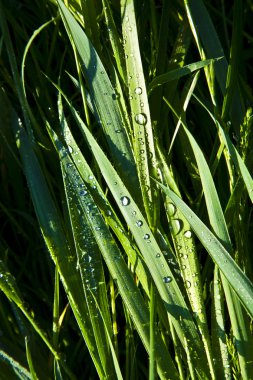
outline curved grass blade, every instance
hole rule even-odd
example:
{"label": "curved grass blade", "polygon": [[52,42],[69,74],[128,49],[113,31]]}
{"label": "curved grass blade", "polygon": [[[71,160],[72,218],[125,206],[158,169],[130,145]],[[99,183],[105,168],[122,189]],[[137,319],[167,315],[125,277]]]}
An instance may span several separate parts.
{"label": "curved grass blade", "polygon": [[[61,159],[67,160],[65,168],[65,172],[70,177],[73,182],[73,192],[71,195],[75,201],[77,198],[82,210],[82,214],[86,216],[86,221],[92,230],[92,233],[99,248],[104,258],[108,268],[112,276],[117,283],[120,293],[130,313],[143,341],[148,351],[149,333],[149,314],[140,292],[133,280],[131,273],[128,269],[115,241],[112,236],[104,220],[98,211],[96,205],[88,195],[89,194],[86,187],[80,191],[78,186],[82,179],[76,170],[74,165],[68,157],[66,149],[60,146],[58,141],[57,143]],[[169,353],[164,351],[165,347],[161,339],[157,339],[156,351],[159,370],[161,377],[164,378],[169,375],[173,379],[177,379],[177,375],[172,361],[170,358]],[[73,213],[74,206],[77,202],[73,202],[72,211]],[[74,198],[74,192],[78,193],[76,198]],[[86,228],[83,222],[82,228]],[[164,359],[166,356],[168,364]],[[93,287],[92,292],[96,291]],[[91,239],[92,235],[87,238]]]}
{"label": "curved grass blade", "polygon": [[224,57],[220,57],[220,58],[209,59],[202,61],[196,62],[170,71],[164,74],[158,76],[153,79],[149,85],[149,89],[148,90],[149,94],[155,89],[159,86],[160,86],[171,81],[179,79],[182,77],[202,68],[207,66],[214,62],[215,62],[223,58]]}
{"label": "curved grass blade", "polygon": [[129,96],[132,118],[134,137],[134,152],[136,159],[137,169],[141,186],[141,191],[145,209],[150,226],[154,226],[154,219],[157,212],[157,202],[154,201],[155,194],[155,190],[150,181],[150,175],[156,175],[155,170],[156,163],[154,141],[152,129],[150,112],[147,93],[141,58],[135,14],[134,3],[132,0],[121,0],[122,28],[128,80]]}
{"label": "curved grass blade", "polygon": [[[210,222],[215,233],[218,238],[229,252],[232,252],[232,247],[226,224],[225,219],[210,171],[206,162],[204,156],[195,140],[183,122],[182,122],[184,130],[191,144],[198,167],[207,207]],[[248,350],[246,341],[247,342],[251,339],[246,327],[246,323],[244,319],[242,310],[237,298],[234,295],[228,285],[227,280],[222,274],[221,276],[222,280],[232,324],[234,334],[238,343],[237,345],[241,367],[241,371],[246,374],[247,372],[247,364],[245,358]],[[184,106],[184,111],[186,110],[186,106],[189,99],[186,99]],[[189,91],[189,97],[192,95]],[[241,354],[242,351],[245,354]]]}
{"label": "curved grass blade", "polygon": [[119,171],[130,189],[134,189],[139,188],[139,184],[133,155],[128,137],[118,108],[117,97],[102,63],[98,55],[84,32],[61,0],[58,0],[59,9],[67,31],[71,41],[73,42],[78,53],[82,64],[82,70],[88,84],[92,102],[97,110],[111,154],[113,160],[116,167]]}
{"label": "curved grass blade", "polygon": [[[186,10],[190,25],[197,45],[202,59],[214,57],[224,57],[223,59],[216,63],[215,71],[219,85],[224,96],[225,92],[225,89],[228,64],[221,44],[211,19],[202,0],[184,0]],[[204,47],[205,53],[204,52],[202,46]]]}
{"label": "curved grass blade", "polygon": [[248,191],[248,193],[252,203],[253,203],[253,179],[241,157],[231,141],[231,140],[228,134],[224,130],[217,119],[216,119],[212,113],[196,95],[194,95],[194,96],[203,107],[209,114],[212,119],[216,125],[221,142],[220,143],[225,145],[232,160],[239,174],[241,175],[245,185]]}
{"label": "curved grass blade", "polygon": [[162,189],[182,212],[190,224],[195,233],[212,258],[226,278],[228,282],[236,294],[251,317],[253,317],[253,285],[237,264],[235,262],[219,240],[215,236],[186,204],[173,192],[160,183],[159,185]]}
{"label": "curved grass blade", "polygon": [[[83,298],[80,292],[81,279],[75,268],[75,258],[71,253],[62,227],[62,223],[50,193],[39,163],[20,120],[13,109],[10,109],[12,120],[12,125],[22,160],[24,170],[30,191],[36,213],[40,226],[44,240],[53,260],[59,271],[63,285],[67,294],[73,311],[77,320],[82,333],[99,373],[100,371],[100,365],[98,357],[94,349],[95,345],[93,339],[90,328],[90,323],[86,306],[83,302]],[[52,347],[50,351],[54,352],[54,356],[58,359],[58,355]],[[64,363],[61,363],[62,367],[66,367]],[[38,328],[34,326],[35,330]]]}
{"label": "curved grass blade", "polygon": [[90,147],[110,190],[122,213],[138,245],[148,267],[159,292],[172,319],[176,330],[183,345],[184,345],[184,336],[191,336],[194,343],[192,346],[192,351],[197,353],[191,359],[197,361],[200,371],[203,371],[203,375],[208,372],[206,365],[206,361],[200,358],[204,355],[198,343],[198,336],[196,328],[193,322],[192,317],[185,303],[184,298],[180,291],[171,271],[149,227],[140,211],[118,175],[115,171],[97,143],[79,116],[70,105],[70,108],[80,127]]}
{"label": "curved grass blade", "polygon": [[219,270],[216,264],[215,266],[214,272],[213,287],[213,293],[212,316],[212,340],[213,348],[214,366],[217,374],[217,378],[222,379],[231,379],[231,371],[229,363],[229,359],[228,350],[226,342],[227,339],[225,331],[224,308],[224,298],[220,282]]}
{"label": "curved grass blade", "polygon": [[25,368],[13,358],[2,350],[0,350],[0,361],[3,361],[9,365],[20,379],[25,380],[33,380],[31,375],[26,368]]}

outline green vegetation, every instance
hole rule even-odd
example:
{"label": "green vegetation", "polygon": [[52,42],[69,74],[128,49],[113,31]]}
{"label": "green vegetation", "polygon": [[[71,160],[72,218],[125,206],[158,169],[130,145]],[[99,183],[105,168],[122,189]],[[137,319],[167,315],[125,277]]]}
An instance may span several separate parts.
{"label": "green vegetation", "polygon": [[0,174],[1,178],[0,197],[0,380],[25,379],[132,379],[253,379],[252,334],[253,302],[253,218],[252,213],[253,191],[253,155],[252,68],[250,64],[253,54],[252,0],[231,2],[194,0],[176,1],[142,0],[0,0]]}

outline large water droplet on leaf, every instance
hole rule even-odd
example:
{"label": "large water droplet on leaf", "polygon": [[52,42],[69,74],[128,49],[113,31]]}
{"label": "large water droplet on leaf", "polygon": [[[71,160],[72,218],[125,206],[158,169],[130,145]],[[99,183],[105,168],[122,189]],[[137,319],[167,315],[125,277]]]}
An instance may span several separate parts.
{"label": "large water droplet on leaf", "polygon": [[163,278],[163,282],[166,283],[170,283],[172,280],[173,279],[169,276],[167,276]]}
{"label": "large water droplet on leaf", "polygon": [[120,198],[120,199],[122,206],[128,206],[130,203],[130,199],[128,197],[124,196]]}
{"label": "large water droplet on leaf", "polygon": [[136,123],[140,125],[146,125],[147,121],[147,118],[145,114],[144,113],[140,113],[136,115],[135,118]]}
{"label": "large water droplet on leaf", "polygon": [[135,93],[135,94],[139,95],[142,94],[142,88],[140,87],[136,87],[134,91]]}

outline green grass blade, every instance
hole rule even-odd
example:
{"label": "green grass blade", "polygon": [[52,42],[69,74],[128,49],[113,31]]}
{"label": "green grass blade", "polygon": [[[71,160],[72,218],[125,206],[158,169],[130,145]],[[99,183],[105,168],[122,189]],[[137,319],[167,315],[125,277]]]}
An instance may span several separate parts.
{"label": "green grass blade", "polygon": [[0,350],[0,360],[5,362],[6,363],[16,372],[16,376],[23,380],[32,380],[32,377],[28,370],[22,366],[13,358],[2,350]]}
{"label": "green grass blade", "polygon": [[150,112],[147,93],[138,39],[138,35],[135,14],[134,2],[131,0],[122,0],[121,4],[122,26],[128,81],[129,97],[131,110],[134,138],[134,152],[136,159],[137,167],[143,200],[148,220],[151,226],[154,224],[154,216],[156,212],[156,202],[154,202],[154,189],[150,181],[150,175],[154,175],[156,163],[154,143]]}
{"label": "green grass blade", "polygon": [[184,1],[190,25],[197,45],[202,59],[210,58],[215,57],[225,57],[215,64],[215,71],[219,85],[223,94],[225,94],[225,88],[228,65],[225,56],[223,49],[211,19],[202,0],[186,0]]}
{"label": "green grass blade", "polygon": [[159,86],[160,86],[174,80],[180,79],[180,78],[193,72],[209,65],[223,58],[215,58],[213,59],[209,59],[202,61],[196,62],[170,71],[164,74],[158,76],[153,79],[149,85],[149,94],[155,89]]}
{"label": "green grass blade", "polygon": [[[86,138],[89,145],[99,165],[101,171],[114,198],[133,234],[148,267],[159,292],[163,300],[169,305],[178,305],[179,308],[168,308],[176,330],[183,344],[184,341],[181,326],[182,323],[184,334],[193,335],[197,339],[195,335],[197,332],[190,313],[185,303],[184,298],[180,291],[172,273],[157,243],[154,238],[152,233],[149,227],[134,201],[119,177],[89,131],[73,108],[72,106],[71,109]],[[193,350],[197,352],[196,360],[199,360],[203,354],[196,340],[196,344]],[[204,362],[200,370],[206,371]],[[130,207],[125,207],[129,205],[130,203]]]}
{"label": "green grass blade", "polygon": [[58,3],[63,20],[71,41],[73,42],[78,53],[82,64],[82,69],[88,85],[92,101],[99,115],[107,142],[110,148],[113,161],[130,189],[139,187],[137,175],[135,167],[133,155],[128,137],[120,115],[116,95],[103,65],[98,55],[90,42],[84,32],[61,0]]}
{"label": "green grass blade", "polygon": [[212,258],[226,278],[228,282],[236,294],[251,317],[253,316],[253,302],[252,298],[253,286],[251,282],[235,262],[225,248],[215,236],[186,204],[174,193],[172,191],[161,184],[159,184],[162,189],[171,199],[175,204],[183,213],[197,236]]}

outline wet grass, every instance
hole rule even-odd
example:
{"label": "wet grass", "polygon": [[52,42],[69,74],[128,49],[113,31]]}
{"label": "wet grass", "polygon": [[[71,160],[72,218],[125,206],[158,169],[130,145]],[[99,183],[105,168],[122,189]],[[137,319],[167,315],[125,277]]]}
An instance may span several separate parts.
{"label": "wet grass", "polygon": [[253,379],[253,363],[251,355],[253,306],[252,219],[253,186],[251,61],[252,51],[252,2],[204,2],[200,0],[171,2],[163,1],[98,0],[72,1],[15,1],[0,1],[0,114],[1,184],[0,195],[1,223],[0,248],[0,379],[212,379]]}

